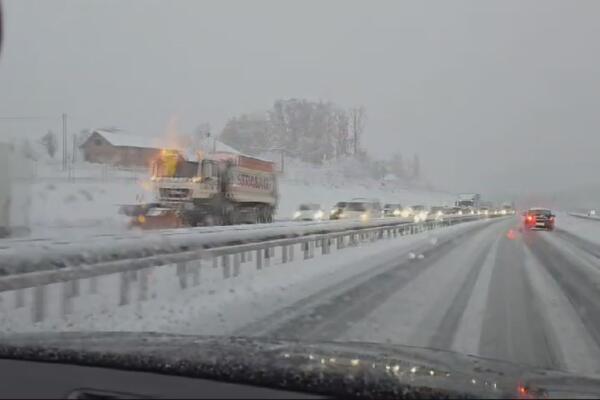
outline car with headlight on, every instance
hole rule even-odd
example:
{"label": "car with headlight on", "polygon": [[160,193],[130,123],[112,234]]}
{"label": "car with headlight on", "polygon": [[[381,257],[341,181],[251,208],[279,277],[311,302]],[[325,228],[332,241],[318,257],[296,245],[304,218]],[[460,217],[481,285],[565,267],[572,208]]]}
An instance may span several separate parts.
{"label": "car with headlight on", "polygon": [[355,219],[363,221],[367,221],[371,219],[381,217],[381,208],[380,203],[376,200],[363,200],[353,199],[347,203],[338,217],[340,219]]}
{"label": "car with headlight on", "polygon": [[448,207],[447,214],[450,215],[462,215],[463,213],[461,208],[459,207],[450,207],[449,209]]}
{"label": "car with headlight on", "polygon": [[401,217],[403,216],[403,212],[405,211],[400,203],[386,203],[383,208],[382,215],[385,217]]}
{"label": "car with headlight on", "polygon": [[477,214],[477,210],[473,207],[468,206],[466,207],[461,207],[462,215],[475,215]]}
{"label": "car with headlight on", "polygon": [[500,214],[503,215],[511,215],[515,214],[515,210],[512,204],[508,203],[504,203],[501,207],[500,210]]}
{"label": "car with headlight on", "polygon": [[343,201],[342,202],[338,202],[334,205],[330,211],[329,218],[329,219],[334,220],[339,219],[339,217],[347,203],[348,202]]}
{"label": "car with headlight on", "polygon": [[531,208],[524,213],[524,224],[525,228],[530,230],[535,229],[543,229],[551,231],[554,230],[555,224],[555,216],[550,209],[542,208]]}
{"label": "car with headlight on", "polygon": [[448,214],[449,213],[449,209],[447,207],[443,206],[435,206],[431,207],[428,214],[430,218],[437,219],[442,219],[444,215]]}
{"label": "car with headlight on", "polygon": [[429,214],[429,212],[425,206],[423,205],[414,205],[410,207],[412,211],[412,215],[414,218],[415,222],[423,221],[427,219]]}
{"label": "car with headlight on", "polygon": [[323,219],[325,215],[320,205],[315,203],[305,203],[299,205],[298,209],[294,212],[293,216],[293,220],[298,221],[319,221]]}
{"label": "car with headlight on", "polygon": [[489,207],[484,206],[479,208],[478,213],[480,215],[490,215],[491,211]]}

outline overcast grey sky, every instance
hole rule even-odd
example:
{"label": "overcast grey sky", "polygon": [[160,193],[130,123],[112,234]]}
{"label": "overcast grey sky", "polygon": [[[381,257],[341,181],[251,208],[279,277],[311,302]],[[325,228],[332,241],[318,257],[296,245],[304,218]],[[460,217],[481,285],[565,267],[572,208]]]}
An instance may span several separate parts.
{"label": "overcast grey sky", "polygon": [[[268,1],[16,0],[4,0],[6,31],[0,66],[0,115],[70,115],[72,130],[113,124],[135,132],[153,135],[163,133],[170,119],[178,118],[182,131],[190,131],[201,122],[209,122],[218,133],[229,116],[268,109],[276,98],[300,97],[329,100],[344,106],[364,104],[368,111],[367,148],[375,156],[385,156],[400,150],[406,157],[419,152],[424,168],[435,184],[456,191],[504,192],[539,188],[548,183],[560,188],[597,181],[600,166],[598,129],[600,122],[600,2],[596,1],[334,1]],[[0,132],[32,129],[32,125],[0,123]]]}

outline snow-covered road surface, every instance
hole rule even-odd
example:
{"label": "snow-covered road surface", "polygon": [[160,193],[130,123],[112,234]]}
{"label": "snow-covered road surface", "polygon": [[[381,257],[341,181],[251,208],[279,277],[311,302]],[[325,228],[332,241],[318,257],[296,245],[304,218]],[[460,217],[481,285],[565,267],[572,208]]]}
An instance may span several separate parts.
{"label": "snow-covered road surface", "polygon": [[412,258],[407,256],[405,248],[391,248],[386,252],[398,254],[392,263],[375,260],[368,276],[348,283],[341,290],[338,283],[285,308],[285,312],[279,312],[233,333],[247,335],[265,335],[306,340],[364,341],[392,343],[438,348],[555,369],[564,369],[587,375],[600,374],[600,246],[582,245],[581,241],[565,232],[522,231],[516,218],[489,224],[481,224],[423,251],[423,257]]}
{"label": "snow-covered road surface", "polygon": [[[161,283],[162,294],[124,306],[110,309],[103,307],[101,298],[90,296],[87,301],[97,306],[94,315],[78,316],[77,309],[86,301],[80,300],[71,315],[31,327],[16,320],[0,320],[0,330],[34,330],[144,330],[200,334],[264,336],[309,340],[378,342],[437,348],[554,369],[563,369],[586,375],[600,375],[600,244],[578,234],[576,222],[560,217],[568,229],[552,231],[522,231],[518,217],[504,219],[476,221],[414,235],[367,243],[313,259],[281,264],[274,259],[270,266],[260,271],[250,267],[234,279],[222,280],[217,269],[208,264],[198,270],[198,285],[179,290],[178,278],[168,266],[151,270],[152,280]],[[12,309],[13,298],[4,294],[0,305]],[[586,234],[593,234],[594,221],[583,221]],[[96,284],[114,285],[115,297],[118,292],[116,281]]]}

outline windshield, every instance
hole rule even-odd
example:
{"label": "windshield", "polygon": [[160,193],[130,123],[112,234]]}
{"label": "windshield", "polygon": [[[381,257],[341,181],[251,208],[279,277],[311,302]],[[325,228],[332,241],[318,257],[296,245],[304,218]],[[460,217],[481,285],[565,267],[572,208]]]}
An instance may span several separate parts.
{"label": "windshield", "polygon": [[168,178],[171,177],[185,177],[190,178],[196,176],[198,173],[198,163],[194,162],[178,160],[159,160],[154,163],[155,176],[158,177]]}
{"label": "windshield", "polygon": [[[105,332],[149,332],[212,337],[268,339],[328,346],[332,353],[322,357],[309,352],[322,368],[340,367],[340,344],[385,352],[403,347],[498,360],[517,367],[518,374],[547,369],[600,378],[600,1],[568,0],[422,2],[413,0],[350,1],[202,0],[0,0],[2,19],[0,57],[0,337],[32,333],[83,332],[99,338]],[[382,367],[393,379],[430,378],[428,367],[400,362],[365,364],[357,351],[344,367]],[[436,355],[426,359],[441,364],[451,381],[465,364],[441,361]],[[267,345],[251,355],[276,357]],[[280,381],[303,384],[291,374]],[[282,368],[278,358],[267,366]]]}
{"label": "windshield", "polygon": [[551,215],[551,211],[549,210],[531,210],[528,212],[529,214],[538,215],[549,216]]}

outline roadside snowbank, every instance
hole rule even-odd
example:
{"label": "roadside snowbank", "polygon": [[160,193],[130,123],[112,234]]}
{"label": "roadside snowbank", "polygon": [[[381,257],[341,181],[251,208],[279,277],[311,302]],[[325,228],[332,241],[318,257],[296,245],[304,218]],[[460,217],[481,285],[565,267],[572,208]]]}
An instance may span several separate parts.
{"label": "roadside snowbank", "polygon": [[[119,175],[114,171],[107,175],[104,165],[84,164],[73,171],[70,180],[63,172],[56,170],[54,175],[47,169],[32,185],[31,229],[33,237],[77,237],[86,232],[97,233],[119,232],[126,229],[127,218],[118,214],[119,205],[153,201],[153,195],[148,177],[142,174],[124,171]],[[405,187],[399,182],[377,181],[372,179],[352,177],[353,171],[342,165],[323,167],[318,167],[296,162],[286,166],[285,174],[279,178],[279,189],[280,201],[276,217],[279,221],[289,219],[299,204],[304,202],[319,203],[325,210],[329,210],[336,202],[358,197],[378,198],[383,202],[399,202],[406,205],[421,204],[429,205],[451,204],[454,199],[452,194]]]}
{"label": "roadside snowbank", "polygon": [[600,245],[600,220],[596,221],[591,219],[578,218],[565,213],[558,213],[556,223],[556,227],[586,240]]}

